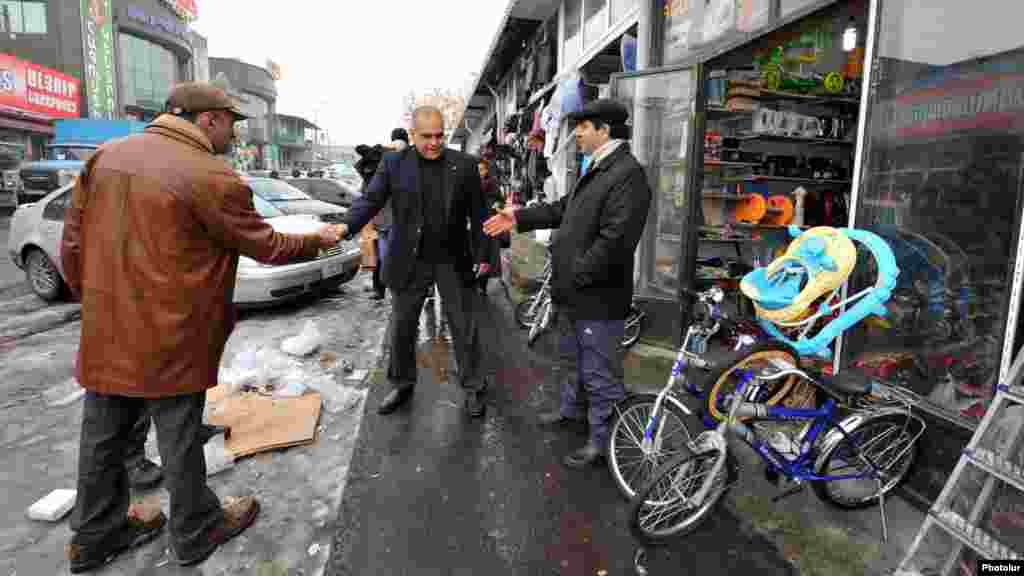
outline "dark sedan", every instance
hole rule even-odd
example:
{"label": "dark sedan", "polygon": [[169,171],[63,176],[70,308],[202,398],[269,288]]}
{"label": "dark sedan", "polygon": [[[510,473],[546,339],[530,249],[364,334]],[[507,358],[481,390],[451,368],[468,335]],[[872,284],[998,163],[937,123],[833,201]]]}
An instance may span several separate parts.
{"label": "dark sedan", "polygon": [[[347,209],[338,202],[330,203],[315,199],[286,181],[277,179],[249,177],[245,179],[255,194],[286,214],[298,214],[328,216],[338,216],[346,213]],[[330,218],[321,218],[326,221],[334,220]]]}
{"label": "dark sedan", "polygon": [[301,190],[312,197],[322,201],[345,206],[351,206],[353,200],[359,193],[341,182],[325,178],[289,178],[284,181]]}

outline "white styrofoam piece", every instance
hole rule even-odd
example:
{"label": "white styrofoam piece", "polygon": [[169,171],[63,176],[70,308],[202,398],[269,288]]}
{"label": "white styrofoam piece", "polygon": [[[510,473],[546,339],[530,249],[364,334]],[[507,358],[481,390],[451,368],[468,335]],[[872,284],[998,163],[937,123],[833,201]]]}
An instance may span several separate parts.
{"label": "white styrofoam piece", "polygon": [[56,489],[43,498],[36,502],[27,510],[27,514],[30,519],[43,521],[54,522],[58,521],[72,509],[75,503],[76,497],[76,490],[62,489]]}
{"label": "white styrofoam piece", "polygon": [[225,450],[223,435],[219,434],[211,439],[204,445],[204,454],[208,477],[216,474],[234,466],[234,457]]}

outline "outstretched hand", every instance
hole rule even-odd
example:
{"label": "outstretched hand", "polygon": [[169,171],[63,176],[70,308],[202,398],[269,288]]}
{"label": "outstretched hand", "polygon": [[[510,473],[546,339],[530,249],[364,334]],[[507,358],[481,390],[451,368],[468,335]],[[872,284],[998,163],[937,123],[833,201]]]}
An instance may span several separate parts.
{"label": "outstretched hand", "polygon": [[511,207],[507,207],[500,210],[493,216],[484,222],[483,228],[485,233],[489,236],[494,237],[509,231],[516,225],[515,208]]}

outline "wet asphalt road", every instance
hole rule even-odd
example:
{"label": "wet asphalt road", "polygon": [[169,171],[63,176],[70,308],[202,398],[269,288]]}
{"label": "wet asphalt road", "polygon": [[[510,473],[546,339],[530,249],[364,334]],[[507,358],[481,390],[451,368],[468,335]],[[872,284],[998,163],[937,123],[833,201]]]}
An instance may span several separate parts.
{"label": "wet asphalt road", "polygon": [[[479,575],[635,575],[634,556],[639,545],[628,529],[628,503],[620,497],[606,466],[578,472],[561,466],[562,456],[586,442],[584,430],[542,429],[535,415],[555,404],[557,375],[545,357],[526,348],[524,335],[513,326],[509,305],[498,289],[492,289],[488,321],[493,328],[484,339],[501,357],[491,359],[494,368],[485,420],[469,420],[463,413],[460,392],[448,372],[447,348],[444,344],[424,343],[420,356],[420,380],[412,401],[394,414],[378,417],[375,404],[389,391],[383,384],[370,392],[339,515],[337,534],[327,575],[420,575],[424,574]],[[722,506],[697,532],[658,548],[646,548],[646,574],[790,574],[793,569],[764,538],[749,532]]]}

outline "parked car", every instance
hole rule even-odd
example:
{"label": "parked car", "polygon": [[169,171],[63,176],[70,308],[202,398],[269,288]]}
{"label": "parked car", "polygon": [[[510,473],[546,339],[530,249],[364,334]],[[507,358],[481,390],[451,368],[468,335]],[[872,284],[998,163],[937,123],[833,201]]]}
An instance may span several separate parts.
{"label": "parked car", "polygon": [[[357,274],[361,264],[361,252],[355,241],[345,241],[322,253],[316,260],[284,265],[265,265],[243,256],[239,261],[234,299],[235,304],[245,306],[266,305],[295,298],[301,295],[333,288],[349,281]],[[39,297],[47,301],[57,301],[68,294],[59,255],[65,209],[70,199],[72,186],[67,185],[47,195],[40,201],[18,207],[12,218],[8,242],[8,250],[14,263],[25,272],[28,284]],[[278,232],[305,234],[315,232],[323,219],[321,215],[301,214],[286,214],[258,195],[254,195],[253,201],[257,212]]]}
{"label": "parked car", "polygon": [[321,201],[348,207],[351,206],[353,200],[358,194],[345,184],[328,178],[288,178],[284,181],[316,199]]}
{"label": "parked car", "polygon": [[339,204],[325,202],[312,197],[308,194],[290,184],[286,180],[266,178],[257,178],[249,177],[245,179],[256,195],[286,214],[312,214],[321,216],[324,221],[337,222],[341,216],[347,213],[347,209]]}

